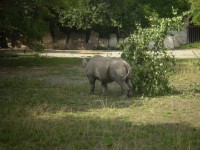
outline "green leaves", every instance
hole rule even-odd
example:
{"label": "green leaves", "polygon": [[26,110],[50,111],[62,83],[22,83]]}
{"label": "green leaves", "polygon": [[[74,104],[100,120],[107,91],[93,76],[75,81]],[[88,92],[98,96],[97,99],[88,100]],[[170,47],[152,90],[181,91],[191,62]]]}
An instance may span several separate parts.
{"label": "green leaves", "polygon": [[22,41],[24,43],[29,44],[36,40],[40,40],[45,33],[45,32],[49,31],[49,24],[51,24],[51,20],[55,20],[56,15],[52,11],[61,7],[63,8],[68,6],[69,5],[65,5],[66,0],[59,0],[55,2],[51,1],[43,0],[28,0],[30,1],[24,0],[13,1],[11,0],[2,0],[4,1],[0,1],[0,32],[1,36],[3,36],[10,39],[11,40],[13,45],[18,40]]}
{"label": "green leaves", "polygon": [[192,23],[199,25],[200,25],[200,1],[198,0],[190,0],[191,4],[191,7],[190,12],[189,12],[192,18]]}
{"label": "green leaves", "polygon": [[123,57],[129,61],[132,66],[133,70],[132,78],[133,88],[134,92],[140,94],[151,96],[165,94],[171,91],[172,87],[170,86],[168,81],[170,74],[173,70],[173,66],[175,65],[175,61],[174,57],[169,55],[166,50],[164,46],[164,38],[174,30],[178,30],[182,29],[182,16],[177,16],[172,18],[163,18],[159,19],[154,17],[150,17],[151,26],[148,28],[143,28],[139,25],[137,25],[137,29],[134,34],[133,34],[125,40]]}
{"label": "green leaves", "polygon": [[105,3],[100,3],[96,5],[93,6],[89,4],[89,2],[85,1],[87,2],[81,4],[83,5],[79,8],[72,8],[67,11],[65,10],[61,11],[59,15],[59,22],[64,26],[71,28],[75,28],[79,30],[85,30],[93,28],[96,25],[104,25],[105,18],[107,11],[107,4]]}
{"label": "green leaves", "polygon": [[[134,22],[140,22],[142,27],[146,27],[149,26],[149,22],[157,21],[148,19],[150,15],[161,17],[165,16],[169,17],[173,14],[170,10],[172,5],[175,9],[179,8],[176,13],[179,14],[187,9],[187,4],[186,0],[168,0],[168,2],[157,0],[148,1],[144,0],[102,0],[98,1],[94,0],[58,0],[54,1],[44,0],[20,0],[16,1],[8,0],[2,0],[0,3],[0,34],[14,41],[18,40],[23,37],[26,41],[35,40],[40,40],[44,33],[50,29],[52,32],[57,29],[61,28],[65,30],[97,30],[101,36],[105,37],[114,32],[117,33],[121,37],[127,37],[134,31],[136,26]],[[155,28],[159,28],[164,25],[155,24]],[[199,14],[198,9],[194,9],[194,14]],[[171,22],[168,22],[170,27]],[[161,6],[165,6],[164,8]]]}

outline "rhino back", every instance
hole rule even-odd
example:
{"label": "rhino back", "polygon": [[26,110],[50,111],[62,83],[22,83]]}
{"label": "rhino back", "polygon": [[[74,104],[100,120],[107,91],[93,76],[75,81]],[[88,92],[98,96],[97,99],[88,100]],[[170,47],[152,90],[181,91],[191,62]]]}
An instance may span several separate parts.
{"label": "rhino back", "polygon": [[109,73],[112,79],[118,82],[122,82],[121,81],[126,79],[125,77],[129,76],[131,71],[131,67],[130,66],[127,62],[120,58],[116,58],[112,60],[110,67]]}
{"label": "rhino back", "polygon": [[87,75],[91,76],[95,76],[98,79],[102,81],[106,81],[109,80],[108,67],[109,69],[110,63],[110,59],[105,57],[100,56],[96,56],[92,58],[88,63],[86,68],[87,74]]}

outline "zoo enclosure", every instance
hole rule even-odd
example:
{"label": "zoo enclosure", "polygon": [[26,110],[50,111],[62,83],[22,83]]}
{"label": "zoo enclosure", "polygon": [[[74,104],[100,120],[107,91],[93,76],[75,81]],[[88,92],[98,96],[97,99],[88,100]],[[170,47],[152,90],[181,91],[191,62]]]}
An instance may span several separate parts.
{"label": "zoo enclosure", "polygon": [[200,26],[190,25],[188,26],[188,30],[187,37],[188,43],[192,43],[200,41]]}

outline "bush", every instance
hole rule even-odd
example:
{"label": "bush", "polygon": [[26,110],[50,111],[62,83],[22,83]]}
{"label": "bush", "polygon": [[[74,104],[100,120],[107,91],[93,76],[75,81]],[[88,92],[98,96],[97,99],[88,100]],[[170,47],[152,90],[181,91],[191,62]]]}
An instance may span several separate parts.
{"label": "bush", "polygon": [[31,41],[33,42],[29,42],[28,45],[29,48],[37,52],[42,52],[45,48],[41,43],[36,41]]}
{"label": "bush", "polygon": [[178,30],[182,29],[183,25],[181,16],[177,16],[172,18],[165,18],[159,19],[155,17],[149,18],[151,23],[151,27],[142,29],[140,25],[137,25],[137,29],[129,38],[125,39],[124,46],[124,51],[122,57],[128,61],[131,65],[133,69],[132,80],[133,87],[133,91],[138,94],[143,94],[149,96],[153,96],[163,94],[170,92],[172,88],[169,83],[169,77],[172,71],[175,64],[175,59],[172,54],[168,54],[166,49],[164,46],[164,38],[174,30]]}

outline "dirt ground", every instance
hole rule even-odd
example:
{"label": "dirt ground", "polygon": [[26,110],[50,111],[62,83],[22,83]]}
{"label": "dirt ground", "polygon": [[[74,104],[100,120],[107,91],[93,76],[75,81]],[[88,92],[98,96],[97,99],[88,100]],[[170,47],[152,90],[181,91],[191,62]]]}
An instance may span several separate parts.
{"label": "dirt ground", "polygon": [[[105,50],[107,51],[99,50],[60,50],[47,49],[42,52],[42,53],[38,54],[44,57],[76,57],[80,58],[87,57],[91,57],[95,55],[98,55],[110,57],[120,57],[122,53],[122,51],[120,50]],[[188,50],[169,50],[168,52],[173,54],[176,58],[195,58],[199,57],[200,59],[200,49],[190,49]],[[2,50],[1,48],[0,52],[8,52],[20,54],[20,53],[24,54],[35,53],[34,51],[26,50],[27,51],[21,50]]]}
{"label": "dirt ground", "polygon": [[[120,57],[122,53],[122,51],[115,51],[117,50],[108,51],[94,50],[96,51],[88,50],[48,50],[50,49],[46,50],[41,54],[42,56],[53,57],[86,57],[91,57],[95,55],[98,55],[112,57]],[[176,58],[195,58],[199,57],[200,59],[200,50],[198,49],[194,49],[190,50],[169,50],[168,52],[173,54]]]}

